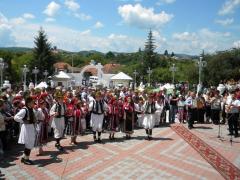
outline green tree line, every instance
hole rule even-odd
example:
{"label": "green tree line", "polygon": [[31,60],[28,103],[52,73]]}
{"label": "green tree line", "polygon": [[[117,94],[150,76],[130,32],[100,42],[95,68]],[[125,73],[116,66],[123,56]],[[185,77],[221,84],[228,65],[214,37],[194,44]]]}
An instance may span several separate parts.
{"label": "green tree line", "polygon": [[[143,50],[139,49],[137,52],[129,53],[117,53],[113,52],[103,53],[94,51],[84,52],[69,52],[58,49],[58,53],[54,53],[54,48],[48,41],[48,37],[42,28],[40,28],[38,35],[34,40],[35,46],[31,51],[16,51],[0,50],[0,56],[8,66],[4,71],[4,79],[8,79],[13,84],[20,84],[22,81],[22,68],[25,64],[29,67],[30,73],[29,71],[28,81],[33,81],[34,77],[31,71],[36,66],[42,72],[46,69],[51,76],[54,72],[53,64],[56,62],[65,62],[71,65],[73,61],[74,67],[82,67],[88,64],[92,59],[103,64],[112,63],[118,63],[122,65],[122,67],[116,71],[122,71],[133,77],[134,70],[138,71],[137,80],[138,82],[142,81],[147,82],[148,78],[147,70],[149,66],[153,72],[151,75],[152,83],[157,82],[171,82],[172,78],[172,74],[169,69],[174,63],[178,70],[175,73],[175,82],[189,81],[187,82],[194,84],[198,84],[198,68],[196,65],[197,59],[178,59],[174,58],[174,53],[173,51],[169,57],[167,50],[162,55],[155,52],[156,47],[154,38],[151,31],[149,33]],[[216,85],[221,81],[232,79],[239,80],[240,74],[240,49],[235,48],[220,52],[216,52],[213,54],[200,54],[203,56],[203,60],[207,62],[207,66],[203,70],[202,78],[205,85]],[[39,73],[38,80],[43,79],[43,73]]]}

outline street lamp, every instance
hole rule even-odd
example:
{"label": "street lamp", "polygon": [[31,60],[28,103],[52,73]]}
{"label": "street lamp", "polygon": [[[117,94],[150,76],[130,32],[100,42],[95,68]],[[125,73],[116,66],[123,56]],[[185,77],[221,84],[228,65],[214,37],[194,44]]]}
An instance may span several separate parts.
{"label": "street lamp", "polygon": [[197,61],[197,65],[199,69],[199,86],[201,83],[201,74],[203,67],[206,67],[207,63],[206,61],[202,61],[203,57],[200,57],[198,63]]}
{"label": "street lamp", "polygon": [[7,66],[6,62],[5,64],[3,58],[0,58],[0,70],[1,80],[1,84],[0,84],[2,88],[3,84],[3,72],[4,70]]}
{"label": "street lamp", "polygon": [[138,73],[135,69],[133,73],[134,75],[134,89],[135,89],[137,85],[136,81],[136,77],[138,74]]}
{"label": "street lamp", "polygon": [[150,77],[152,73],[152,71],[149,66],[147,71],[148,75],[148,79],[149,81],[148,86],[150,87],[151,82],[150,79],[151,81]]}
{"label": "street lamp", "polygon": [[172,64],[171,68],[170,66],[170,70],[172,73],[172,84],[174,84],[175,77],[175,73],[177,70],[177,66],[176,68],[175,64]]}
{"label": "street lamp", "polygon": [[27,90],[26,81],[26,76],[29,71],[29,70],[25,64],[23,68],[23,70],[22,68],[24,78],[23,81],[24,79],[23,90],[26,91]]}
{"label": "street lamp", "polygon": [[44,80],[47,81],[47,79],[48,71],[46,70],[43,72],[44,78],[45,76]]}
{"label": "street lamp", "polygon": [[37,74],[39,73],[39,69],[37,69],[36,65],[35,67],[32,71],[32,72],[35,76],[35,88],[37,85]]}

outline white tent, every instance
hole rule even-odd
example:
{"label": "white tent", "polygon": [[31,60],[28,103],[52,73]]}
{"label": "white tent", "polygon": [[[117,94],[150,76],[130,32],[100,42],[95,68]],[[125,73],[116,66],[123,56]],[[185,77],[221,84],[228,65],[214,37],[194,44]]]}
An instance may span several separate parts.
{"label": "white tent", "polygon": [[53,79],[61,79],[66,80],[71,79],[71,78],[68,74],[63,71],[59,71],[57,75],[53,76]]}
{"label": "white tent", "polygon": [[47,88],[48,86],[46,82],[42,82],[38,84],[35,88],[35,89],[40,88],[40,89],[43,88]]}
{"label": "white tent", "polygon": [[62,86],[67,87],[71,86],[71,81],[72,77],[71,77],[66,73],[63,71],[59,71],[57,75],[54,75],[52,79],[54,83],[55,86]]}
{"label": "white tent", "polygon": [[126,74],[122,72],[119,73],[111,77],[110,80],[112,81],[113,85],[113,86],[117,86],[121,85],[122,86],[127,87],[129,86],[129,82],[133,80],[131,77]]}

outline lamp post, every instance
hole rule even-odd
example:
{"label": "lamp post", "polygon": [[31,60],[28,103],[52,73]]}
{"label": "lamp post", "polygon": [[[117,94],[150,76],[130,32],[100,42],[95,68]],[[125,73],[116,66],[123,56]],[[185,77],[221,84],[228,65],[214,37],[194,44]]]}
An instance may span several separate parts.
{"label": "lamp post", "polygon": [[43,73],[44,77],[44,80],[47,81],[47,79],[48,71],[46,69]]}
{"label": "lamp post", "polygon": [[35,67],[32,71],[32,72],[35,76],[35,88],[37,85],[37,74],[39,73],[39,69],[37,69],[36,65]]}
{"label": "lamp post", "polygon": [[138,74],[138,73],[135,69],[133,73],[134,75],[134,89],[135,89],[137,85],[136,81],[136,77]]}
{"label": "lamp post", "polygon": [[200,57],[198,62],[197,63],[198,68],[199,72],[199,86],[201,83],[201,75],[203,67],[206,67],[207,63],[206,61],[202,61],[203,57]]}
{"label": "lamp post", "polygon": [[149,81],[148,85],[150,88],[151,81],[150,77],[152,73],[152,71],[149,66],[147,71],[148,75],[148,79]]}
{"label": "lamp post", "polygon": [[177,70],[177,66],[176,68],[175,64],[172,64],[171,68],[170,66],[170,70],[172,73],[172,84],[174,84],[175,77],[175,73]]}
{"label": "lamp post", "polygon": [[23,79],[24,83],[23,85],[23,89],[25,92],[27,88],[26,83],[26,76],[29,71],[29,70],[25,64],[22,70],[23,72],[23,77],[24,75]]}
{"label": "lamp post", "polygon": [[0,84],[2,88],[3,84],[3,73],[4,69],[8,66],[4,63],[4,59],[2,58],[0,58],[0,70],[1,80],[1,84]]}

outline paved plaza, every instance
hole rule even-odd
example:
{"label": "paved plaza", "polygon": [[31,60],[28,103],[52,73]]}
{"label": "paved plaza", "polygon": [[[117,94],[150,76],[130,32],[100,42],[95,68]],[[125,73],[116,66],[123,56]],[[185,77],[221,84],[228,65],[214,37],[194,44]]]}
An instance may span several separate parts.
{"label": "paved plaza", "polygon": [[[69,138],[62,141],[66,151],[60,152],[54,148],[54,142],[49,142],[45,148],[45,152],[43,156],[37,156],[37,150],[33,151],[31,157],[36,165],[30,166],[25,165],[20,162],[21,153],[18,149],[22,150],[23,146],[17,146],[15,150],[2,159],[0,165],[2,171],[5,179],[93,179],[184,179],[214,179],[219,180],[223,179],[239,179],[240,159],[240,138],[233,138],[233,143],[230,142],[230,138],[227,134],[227,125],[221,125],[221,138],[218,138],[218,126],[210,124],[196,124],[194,129],[190,131],[184,127],[187,125],[174,124],[173,126],[181,126],[185,132],[193,134],[226,159],[226,161],[232,164],[230,171],[234,176],[229,175],[229,178],[224,177],[224,173],[221,173],[221,168],[224,164],[215,167],[203,156],[189,142],[176,132],[173,127],[169,126],[155,128],[153,132],[153,140],[149,141],[145,140],[145,131],[141,129],[136,130],[131,140],[125,140],[122,133],[117,133],[116,141],[108,141],[108,134],[103,133],[103,144],[98,144],[94,143],[91,134],[78,137],[79,144],[76,146],[69,146]],[[232,167],[234,167],[237,172],[233,172]]]}

